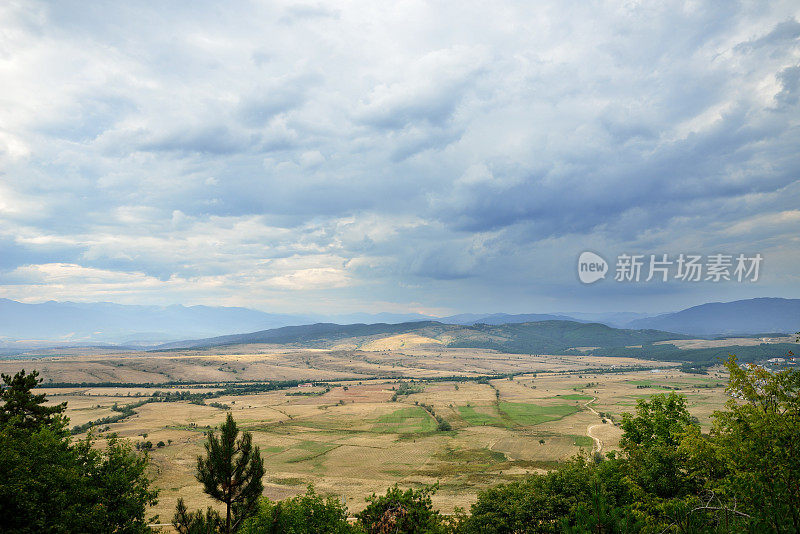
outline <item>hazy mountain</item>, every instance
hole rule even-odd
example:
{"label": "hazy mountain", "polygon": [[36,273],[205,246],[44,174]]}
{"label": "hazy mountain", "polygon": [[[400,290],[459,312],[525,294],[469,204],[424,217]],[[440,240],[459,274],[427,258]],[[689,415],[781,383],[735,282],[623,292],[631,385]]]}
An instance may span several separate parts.
{"label": "hazy mountain", "polygon": [[632,321],[649,317],[656,315],[651,313],[623,312],[563,312],[562,315],[573,318],[573,320],[587,322],[596,322],[619,328],[626,328]]}
{"label": "hazy mountain", "polygon": [[426,315],[412,313],[408,314],[388,313],[387,312],[374,314],[364,313],[355,313],[339,315],[325,316],[314,316],[321,322],[330,322],[338,324],[371,323],[382,323],[395,324],[408,322],[434,320],[440,320],[435,317]]}
{"label": "hazy mountain", "polygon": [[0,337],[9,340],[45,340],[61,342],[80,342],[137,343],[160,342],[191,337],[204,337],[227,333],[283,326],[289,324],[303,324],[311,321],[307,317],[267,313],[240,307],[179,306],[145,306],[102,303],[47,302],[38,304],[28,304],[0,298]]}
{"label": "hazy mountain", "polygon": [[464,313],[460,314],[437,318],[436,320],[443,323],[450,324],[464,324],[466,325],[473,324],[478,322],[489,314]]}
{"label": "hazy mountain", "polygon": [[680,311],[632,321],[627,326],[631,328],[650,328],[703,336],[741,334],[751,334],[765,332],[775,332],[792,333],[800,330],[800,299],[766,298],[756,298],[723,303],[707,303]]}
{"label": "hazy mountain", "polygon": [[440,318],[437,321],[448,324],[459,324],[463,325],[482,324],[498,325],[503,324],[533,322],[555,320],[563,320],[585,322],[566,315],[558,314],[508,314],[504,313],[482,314],[461,314]]}

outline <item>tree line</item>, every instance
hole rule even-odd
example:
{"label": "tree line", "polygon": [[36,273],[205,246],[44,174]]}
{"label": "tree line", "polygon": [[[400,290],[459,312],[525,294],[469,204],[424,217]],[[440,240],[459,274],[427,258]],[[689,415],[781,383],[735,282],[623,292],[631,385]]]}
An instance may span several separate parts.
{"label": "tree line", "polygon": [[[431,503],[438,486],[405,489],[395,486],[366,498],[366,507],[352,518],[337,497],[319,495],[311,485],[304,494],[276,502],[262,496],[264,463],[250,433],[240,430],[229,412],[223,425],[207,432],[204,453],[197,458],[195,476],[203,491],[220,503],[220,509],[189,510],[179,498],[171,524],[180,534],[247,533],[369,533],[451,534],[578,533],[800,532],[800,372],[789,370],[773,372],[752,364],[742,368],[733,356],[728,361],[730,402],[713,416],[712,430],[704,433],[687,409],[686,398],[672,391],[638,400],[634,413],[622,415],[620,452],[576,457],[545,474],[537,474],[481,491],[471,508],[446,517]],[[0,532],[150,532],[146,510],[157,501],[157,493],[146,475],[147,453],[137,453],[124,441],[111,439],[103,451],[93,447],[92,437],[73,442],[66,431],[65,404],[45,406],[45,396],[31,392],[38,383],[37,372],[26,375],[23,371],[14,376],[3,375],[0,414]]]}

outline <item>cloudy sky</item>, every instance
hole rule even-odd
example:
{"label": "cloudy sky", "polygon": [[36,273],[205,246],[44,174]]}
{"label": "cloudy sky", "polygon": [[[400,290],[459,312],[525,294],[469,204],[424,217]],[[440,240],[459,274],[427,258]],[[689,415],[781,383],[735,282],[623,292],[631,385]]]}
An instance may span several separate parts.
{"label": "cloudy sky", "polygon": [[[201,2],[10,1],[0,4],[0,296],[28,302],[58,300],[237,305],[278,312],[421,312],[668,311],[708,301],[767,296],[800,297],[800,7],[796,0],[760,2],[569,2]],[[580,284],[575,267],[579,253],[594,250],[613,264],[619,253],[763,255],[758,282],[615,282],[612,275],[592,285]]]}

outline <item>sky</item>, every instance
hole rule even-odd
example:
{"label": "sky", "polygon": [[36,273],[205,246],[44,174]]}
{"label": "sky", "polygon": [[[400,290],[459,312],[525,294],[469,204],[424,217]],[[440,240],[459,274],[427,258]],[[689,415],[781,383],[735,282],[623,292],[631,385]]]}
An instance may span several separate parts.
{"label": "sky", "polygon": [[[707,302],[766,296],[800,297],[800,5],[797,1],[739,2],[622,1],[452,2],[151,2],[13,1],[0,3],[0,297],[27,302],[66,301],[238,306],[283,313],[415,313],[442,315],[463,312],[669,311]],[[613,280],[619,254],[762,256],[758,280],[687,281],[676,278],[630,281]],[[609,275],[589,285],[579,281],[576,264],[582,251],[592,251],[608,261]]]}

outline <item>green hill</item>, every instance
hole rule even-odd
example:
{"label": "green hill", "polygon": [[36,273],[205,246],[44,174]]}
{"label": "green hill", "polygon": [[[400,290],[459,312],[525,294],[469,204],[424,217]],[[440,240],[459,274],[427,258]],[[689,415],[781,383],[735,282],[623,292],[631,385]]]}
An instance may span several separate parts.
{"label": "green hill", "polygon": [[546,353],[561,352],[577,347],[625,347],[678,339],[689,339],[685,335],[655,330],[639,330],[619,329],[598,323],[582,323],[571,321],[552,321],[495,325],[474,325],[461,332],[462,338],[448,344],[454,347],[489,348],[512,353]]}
{"label": "green hill", "polygon": [[550,320],[538,322],[495,325],[476,324],[471,326],[451,325],[430,321],[395,324],[362,324],[340,325],[327,323],[279,328],[250,333],[173,343],[163,345],[158,349],[196,348],[248,343],[299,344],[310,346],[320,346],[345,339],[370,338],[410,333],[441,340],[449,347],[494,349],[512,353],[545,353],[562,352],[575,347],[624,347],[677,339],[688,339],[684,335],[654,330],[632,330],[618,329],[597,323],[582,323],[571,321]]}

